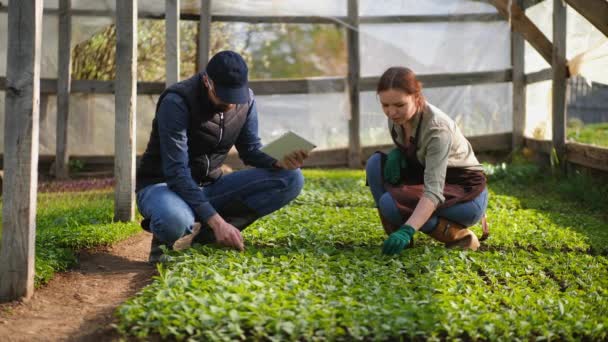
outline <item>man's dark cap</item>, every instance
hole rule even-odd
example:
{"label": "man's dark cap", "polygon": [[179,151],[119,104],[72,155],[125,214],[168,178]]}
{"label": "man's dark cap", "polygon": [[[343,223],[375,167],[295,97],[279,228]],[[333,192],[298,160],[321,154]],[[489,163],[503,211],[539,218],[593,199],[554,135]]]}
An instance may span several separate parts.
{"label": "man's dark cap", "polygon": [[207,64],[206,73],[213,82],[215,92],[221,101],[230,104],[243,104],[249,102],[248,68],[243,58],[237,52],[228,51],[222,51],[213,56]]}

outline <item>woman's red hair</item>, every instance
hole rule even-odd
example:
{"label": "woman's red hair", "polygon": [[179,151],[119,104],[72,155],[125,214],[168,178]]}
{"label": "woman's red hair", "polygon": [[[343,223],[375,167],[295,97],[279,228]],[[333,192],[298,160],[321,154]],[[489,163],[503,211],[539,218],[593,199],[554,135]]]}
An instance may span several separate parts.
{"label": "woman's red hair", "polygon": [[393,89],[402,91],[409,95],[413,95],[416,104],[419,110],[422,110],[426,106],[426,101],[422,93],[422,83],[418,81],[415,74],[411,69],[403,67],[391,67],[384,72],[379,81],[377,87],[377,93],[384,91]]}

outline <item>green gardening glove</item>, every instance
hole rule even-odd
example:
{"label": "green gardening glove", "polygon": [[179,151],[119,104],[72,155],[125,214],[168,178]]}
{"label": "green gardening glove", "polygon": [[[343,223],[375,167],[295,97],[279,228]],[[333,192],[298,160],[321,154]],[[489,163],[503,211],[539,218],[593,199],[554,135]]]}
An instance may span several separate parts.
{"label": "green gardening glove", "polygon": [[412,238],[416,231],[412,226],[408,225],[404,225],[394,232],[390,234],[383,244],[383,248],[382,253],[388,255],[392,255],[401,253],[409,244]]}
{"label": "green gardening glove", "polygon": [[383,170],[384,180],[389,183],[395,185],[399,183],[401,179],[401,170],[407,167],[407,162],[400,149],[398,148],[394,148],[388,153]]}

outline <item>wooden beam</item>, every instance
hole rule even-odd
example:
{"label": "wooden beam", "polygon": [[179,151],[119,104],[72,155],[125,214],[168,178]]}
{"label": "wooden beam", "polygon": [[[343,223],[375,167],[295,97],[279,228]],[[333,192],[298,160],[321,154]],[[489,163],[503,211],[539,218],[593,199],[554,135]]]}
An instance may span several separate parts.
{"label": "wooden beam", "polygon": [[198,63],[199,71],[204,71],[207,65],[209,58],[210,51],[211,29],[211,0],[201,0],[200,15],[199,30],[198,53]]}
{"label": "wooden beam", "polygon": [[[464,14],[430,15],[402,15],[370,16],[360,17],[360,23],[365,24],[408,23],[463,22],[481,22],[504,21],[503,16],[492,13],[466,13]],[[256,24],[257,23],[277,23],[300,24],[338,24],[342,25],[348,21],[348,17],[341,16],[269,16],[225,15],[211,15],[211,22],[240,22]],[[109,10],[84,9],[72,9],[72,16],[79,17],[115,17],[115,11]],[[140,19],[166,19],[166,14],[140,10],[138,16]],[[180,13],[180,19],[186,21],[199,21],[202,15],[195,13]],[[55,16],[60,14],[60,9],[46,8],[43,15],[48,15]],[[0,13],[6,12],[6,8],[0,4]]]}
{"label": "wooden beam", "polygon": [[[345,147],[343,148],[321,149],[313,150],[303,166],[307,167],[347,167],[349,148]],[[511,139],[511,133],[500,133],[487,135],[467,137],[476,153],[493,152],[506,152],[510,150]],[[81,160],[87,167],[87,169],[112,169],[114,161],[113,156],[86,155],[71,155],[69,158]],[[376,150],[387,151],[395,146],[391,144],[381,145],[366,146],[362,147],[362,159],[367,160]],[[241,169],[245,167],[235,151],[230,151],[224,163],[236,169]],[[41,155],[40,160],[41,170],[44,170],[53,160],[55,156],[49,155]],[[0,167],[1,169],[3,156],[0,152]],[[546,141],[549,151],[550,149],[551,141]]]}
{"label": "wooden beam", "polygon": [[488,22],[503,21],[505,20],[501,15],[493,13],[473,13],[469,14],[434,15],[399,15],[377,16],[370,16],[360,17],[360,24],[388,24],[411,23],[431,23],[454,22]]}
{"label": "wooden beam", "polygon": [[554,147],[560,162],[565,171],[566,164],[564,159],[565,155],[566,131],[566,117],[567,113],[566,100],[567,79],[566,66],[567,61],[566,58],[566,6],[561,0],[555,0],[553,8],[553,53],[552,68],[553,72],[552,83],[552,127],[553,147]]}
{"label": "wooden beam", "polygon": [[[249,85],[257,95],[295,94],[338,92],[345,91],[348,81],[341,77],[312,77],[314,78],[290,79],[254,80],[249,81]],[[435,74],[428,74],[416,75],[427,88],[501,83],[512,81],[512,69],[503,70],[465,73]],[[71,94],[78,93],[101,94],[115,94],[115,88],[114,81],[79,80],[71,80]],[[137,82],[137,94],[156,95],[161,94],[167,84],[163,82]],[[360,91],[375,91],[379,76],[360,77]],[[57,92],[57,79],[40,79],[41,93],[53,94]],[[5,78],[0,77],[0,91],[5,89]],[[527,82],[534,81],[535,73],[527,75]],[[551,79],[550,69],[547,69],[542,76]]]}
{"label": "wooden beam", "polygon": [[503,133],[484,135],[480,135],[467,137],[473,149],[476,153],[498,151],[507,151],[511,149],[512,145],[512,133],[508,132],[509,133]]}
{"label": "wooden beam", "polygon": [[180,12],[180,0],[165,0],[166,17],[165,21],[166,33],[165,45],[166,65],[166,83],[167,87],[172,84],[178,82],[180,77],[180,18],[179,20]]}
{"label": "wooden beam", "polygon": [[608,172],[608,148],[579,143],[569,142],[566,145],[566,158],[568,162],[594,169]]}
{"label": "wooden beam", "polygon": [[[511,69],[506,69],[504,70],[477,72],[462,73],[440,74],[425,74],[417,75],[418,80],[422,83],[425,88],[431,88],[456,86],[510,82],[512,79],[512,73]],[[379,79],[376,75],[372,77],[363,77],[361,80],[361,91],[375,91]]]}
{"label": "wooden beam", "polygon": [[548,68],[535,72],[530,73],[525,75],[525,81],[526,85],[527,85],[539,82],[551,80],[552,78],[553,73],[552,68]]}
{"label": "wooden beam", "polygon": [[37,173],[39,138],[39,88],[43,0],[38,0],[10,1],[8,13],[7,75],[5,105],[4,152],[6,159],[4,165],[2,222],[2,239],[0,253],[0,301],[4,302],[22,298],[29,299],[34,292],[37,180]]}
{"label": "wooden beam", "polygon": [[[518,32],[511,32],[511,53],[512,75],[513,80],[512,85],[512,150],[516,150],[523,146],[523,140],[526,118],[526,94],[525,73],[524,69],[525,65],[524,40],[523,36]],[[518,0],[517,3],[521,8],[523,4],[523,0]]]}
{"label": "wooden beam", "polygon": [[[593,145],[574,142],[567,142],[565,145],[567,162],[578,165],[597,170],[608,171],[608,148]],[[532,150],[547,156],[552,153],[553,145],[552,141],[548,140],[541,140],[530,138],[525,138],[525,145]]]}
{"label": "wooden beam", "polygon": [[71,68],[71,17],[70,13],[71,7],[71,0],[60,0],[59,5],[60,12],[59,19],[58,69],[57,92],[56,146],[55,176],[59,179],[67,179],[69,176],[69,171],[68,164],[69,160],[68,147],[68,128],[70,104]]}
{"label": "wooden beam", "polygon": [[115,106],[116,119],[115,126],[115,158],[114,175],[116,179],[115,192],[115,207],[114,214],[116,221],[132,221],[134,217],[135,164],[136,146],[136,113],[137,95],[136,91],[137,69],[137,0],[116,0],[117,15],[116,20],[117,43],[116,52],[116,83]]}
{"label": "wooden beam", "polygon": [[552,45],[550,41],[526,15],[514,0],[509,12],[509,4],[510,0],[492,0],[492,4],[496,7],[499,13],[508,19],[510,18],[513,29],[522,34],[525,39],[534,47],[550,65],[552,62]]}
{"label": "wooden beam", "polygon": [[608,1],[604,0],[565,0],[568,4],[578,12],[606,36],[608,37]]}
{"label": "wooden beam", "polygon": [[347,88],[345,79],[341,77],[325,77],[321,78],[293,79],[250,80],[249,85],[256,95],[292,94],[320,93],[343,92]]}
{"label": "wooden beam", "polygon": [[349,26],[347,30],[348,71],[347,78],[350,109],[349,132],[349,156],[348,154],[349,167],[354,168],[362,168],[360,132],[360,87],[359,83],[360,77],[360,57],[359,34],[359,21],[358,0],[348,0],[348,18]]}

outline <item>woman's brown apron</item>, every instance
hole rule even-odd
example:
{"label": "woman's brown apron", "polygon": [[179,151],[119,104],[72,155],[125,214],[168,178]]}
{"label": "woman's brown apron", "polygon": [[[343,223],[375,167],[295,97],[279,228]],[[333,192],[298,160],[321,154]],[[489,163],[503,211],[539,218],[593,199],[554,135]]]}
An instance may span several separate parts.
{"label": "woman's brown apron", "polygon": [[[407,148],[397,140],[397,134],[394,132],[390,132],[394,142],[406,157],[407,161],[407,167],[401,170],[401,184],[395,185],[384,182],[385,188],[391,195],[395,201],[403,220],[406,221],[410,217],[423,194],[424,190],[424,167],[418,160],[416,156],[416,152],[419,141],[421,124],[423,120],[423,116],[424,112],[421,112],[419,121],[416,130],[415,136],[410,138],[410,143]],[[486,179],[485,174],[481,171],[468,170],[460,168],[447,168],[443,195],[446,199],[437,209],[453,206],[458,203],[467,202],[472,200],[482,193],[486,186]]]}

